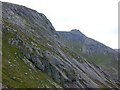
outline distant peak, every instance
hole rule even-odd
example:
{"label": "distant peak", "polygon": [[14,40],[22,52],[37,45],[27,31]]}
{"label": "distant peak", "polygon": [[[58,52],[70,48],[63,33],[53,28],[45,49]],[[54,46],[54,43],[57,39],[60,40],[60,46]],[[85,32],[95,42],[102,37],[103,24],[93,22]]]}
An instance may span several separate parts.
{"label": "distant peak", "polygon": [[79,35],[86,36],[81,32],[79,31],[81,30],[75,29],[74,29],[70,31],[71,33]]}
{"label": "distant peak", "polygon": [[81,32],[77,29],[72,29],[71,32],[75,32],[79,33]]}

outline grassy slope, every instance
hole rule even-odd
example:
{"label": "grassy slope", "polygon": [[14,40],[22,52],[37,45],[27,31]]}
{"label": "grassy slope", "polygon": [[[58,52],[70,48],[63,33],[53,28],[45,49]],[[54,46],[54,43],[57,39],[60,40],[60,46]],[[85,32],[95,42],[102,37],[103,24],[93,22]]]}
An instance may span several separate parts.
{"label": "grassy slope", "polygon": [[[3,78],[3,84],[7,85],[11,85],[8,87],[16,87],[16,88],[18,87],[23,88],[21,87],[27,88],[27,87],[31,88],[40,87],[55,87],[51,82],[55,83],[56,82],[52,80],[49,76],[37,69],[32,66],[32,63],[26,64],[25,63],[22,59],[27,60],[19,50],[20,49],[18,49],[14,46],[12,46],[8,44],[9,38],[12,38],[13,34],[11,33],[6,33],[3,39],[3,63],[2,61],[3,67],[3,74],[2,72]],[[56,84],[57,86],[57,83]]]}
{"label": "grassy slope", "polygon": [[0,30],[0,82],[2,82],[2,32]]}
{"label": "grassy slope", "polygon": [[[26,63],[22,60],[26,60],[27,62],[27,58],[23,56],[23,54],[15,47],[8,44],[9,40],[9,38],[12,38],[13,36],[13,34],[12,33],[8,33],[4,35],[3,42],[3,48],[2,46],[3,50],[3,83],[6,85],[10,85],[10,87],[21,87],[19,88],[24,87],[24,88],[28,87],[30,88],[43,87],[54,87],[54,84],[53,86],[51,82],[56,82],[53,80],[47,75],[39,70],[32,67],[31,66],[32,63],[28,64],[24,64]],[[39,48],[43,50],[50,49],[49,51],[53,50],[51,48],[47,48],[43,46],[44,45],[43,42],[42,43],[43,45],[38,45],[37,49],[38,48]],[[32,40],[33,38],[35,39],[36,36],[34,37],[35,34],[33,34],[33,36],[30,36],[29,35],[29,40],[26,42],[30,44],[31,41],[33,41],[35,40]],[[7,22],[6,25],[17,30],[18,28],[11,24]],[[79,49],[75,48],[79,46],[79,44],[75,45],[75,43],[72,45],[76,52]],[[88,60],[93,60],[92,59],[93,58],[89,57],[88,58]],[[25,37],[28,37],[27,34],[24,34]],[[62,50],[65,51],[67,54],[67,50],[66,49]],[[71,54],[74,58],[76,56],[72,54]],[[47,30],[42,28],[41,31],[43,30]],[[24,18],[22,18],[26,20],[24,21],[28,21]],[[29,26],[29,21],[27,23]],[[56,52],[54,52],[57,54],[60,54]],[[23,35],[23,33],[19,32],[20,33]],[[46,40],[43,41],[47,41],[45,43],[48,41]],[[50,82],[48,80],[52,81]],[[32,26],[31,24],[30,26]],[[69,52],[68,54],[70,54]],[[91,59],[89,59],[89,58],[91,58]]]}
{"label": "grassy slope", "polygon": [[85,58],[86,58],[88,62],[97,64],[98,66],[102,67],[107,70],[111,72],[112,74],[114,71],[118,66],[116,65],[118,65],[117,62],[114,61],[113,56],[112,56],[108,54],[101,54],[91,53],[92,54],[87,53],[89,54],[85,53],[87,54],[83,53],[82,53],[81,49],[82,51],[81,47],[82,47],[80,43],[75,41],[70,41],[64,40],[64,37],[60,37],[60,40],[65,43],[66,46],[70,48],[68,49],[70,49],[79,55],[81,55]]}

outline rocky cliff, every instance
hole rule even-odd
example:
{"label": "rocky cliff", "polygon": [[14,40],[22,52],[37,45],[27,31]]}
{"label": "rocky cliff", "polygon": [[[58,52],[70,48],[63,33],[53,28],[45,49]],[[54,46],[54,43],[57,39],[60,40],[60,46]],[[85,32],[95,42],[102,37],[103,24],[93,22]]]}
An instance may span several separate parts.
{"label": "rocky cliff", "polygon": [[[91,39],[87,40],[85,35],[81,33],[77,30],[73,30],[65,35],[63,33],[55,31],[54,27],[53,27],[51,22],[49,21],[45,15],[34,10],[27,8],[26,7],[8,3],[3,2],[2,5],[2,23],[3,21],[2,29],[2,33],[3,37],[2,42],[2,50],[3,56],[2,54],[3,74],[2,72],[3,80],[3,84],[7,86],[7,87],[18,88],[119,88],[119,84],[120,85],[118,80],[114,78],[112,78],[112,73],[110,73],[107,69],[105,70],[100,66],[102,65],[97,65],[97,63],[93,63],[88,60],[90,59],[83,55],[84,52],[85,53],[91,53],[96,52],[104,54],[103,53],[103,52],[107,53],[117,53],[111,49],[101,44],[100,48],[96,45],[97,43],[96,41],[92,40]],[[113,72],[116,73],[117,68],[114,68]],[[77,41],[77,40],[81,42],[77,43],[72,41]],[[100,50],[101,47],[105,49]],[[73,45],[75,45],[78,44],[78,47]],[[114,60],[115,63],[118,60]],[[72,49],[76,47],[77,49]],[[69,45],[66,44],[69,42]],[[80,52],[77,50],[78,48]],[[83,53],[81,53],[81,49],[82,51]],[[99,57],[100,59],[103,57]],[[76,36],[73,35],[75,34]]]}
{"label": "rocky cliff", "polygon": [[[96,64],[108,71],[115,75],[115,74],[117,75],[117,72],[116,72],[118,68],[118,52],[117,52],[109,47],[108,47],[101,43],[90,38],[86,36],[78,30],[74,29],[69,32],[61,31],[59,31],[57,33],[58,37],[57,38],[68,47],[73,51],[78,54],[80,54],[86,58],[89,62]],[[114,73],[115,71],[116,73]]]}

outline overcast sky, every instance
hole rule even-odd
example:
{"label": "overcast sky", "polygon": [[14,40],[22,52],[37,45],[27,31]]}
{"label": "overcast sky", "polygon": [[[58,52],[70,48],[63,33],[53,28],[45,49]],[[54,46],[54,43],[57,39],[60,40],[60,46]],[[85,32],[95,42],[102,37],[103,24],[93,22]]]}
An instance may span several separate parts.
{"label": "overcast sky", "polygon": [[87,36],[96,40],[112,48],[118,48],[118,1],[120,0],[1,0],[3,1],[10,2],[18,4],[23,5],[32,9],[36,10],[41,13],[45,14],[49,20],[50,20],[57,31],[69,31],[73,29],[78,29]]}

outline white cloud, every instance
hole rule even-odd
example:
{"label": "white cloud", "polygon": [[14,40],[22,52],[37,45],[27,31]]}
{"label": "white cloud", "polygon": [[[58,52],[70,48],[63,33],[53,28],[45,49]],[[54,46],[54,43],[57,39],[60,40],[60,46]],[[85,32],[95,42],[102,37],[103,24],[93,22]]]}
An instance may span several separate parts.
{"label": "white cloud", "polygon": [[36,10],[41,13],[44,13],[53,24],[57,31],[69,31],[72,29],[76,28],[78,29],[86,35],[92,38],[113,48],[118,48],[118,10],[118,1],[120,0],[30,0],[3,0],[1,1],[6,1],[23,5],[31,8]]}

